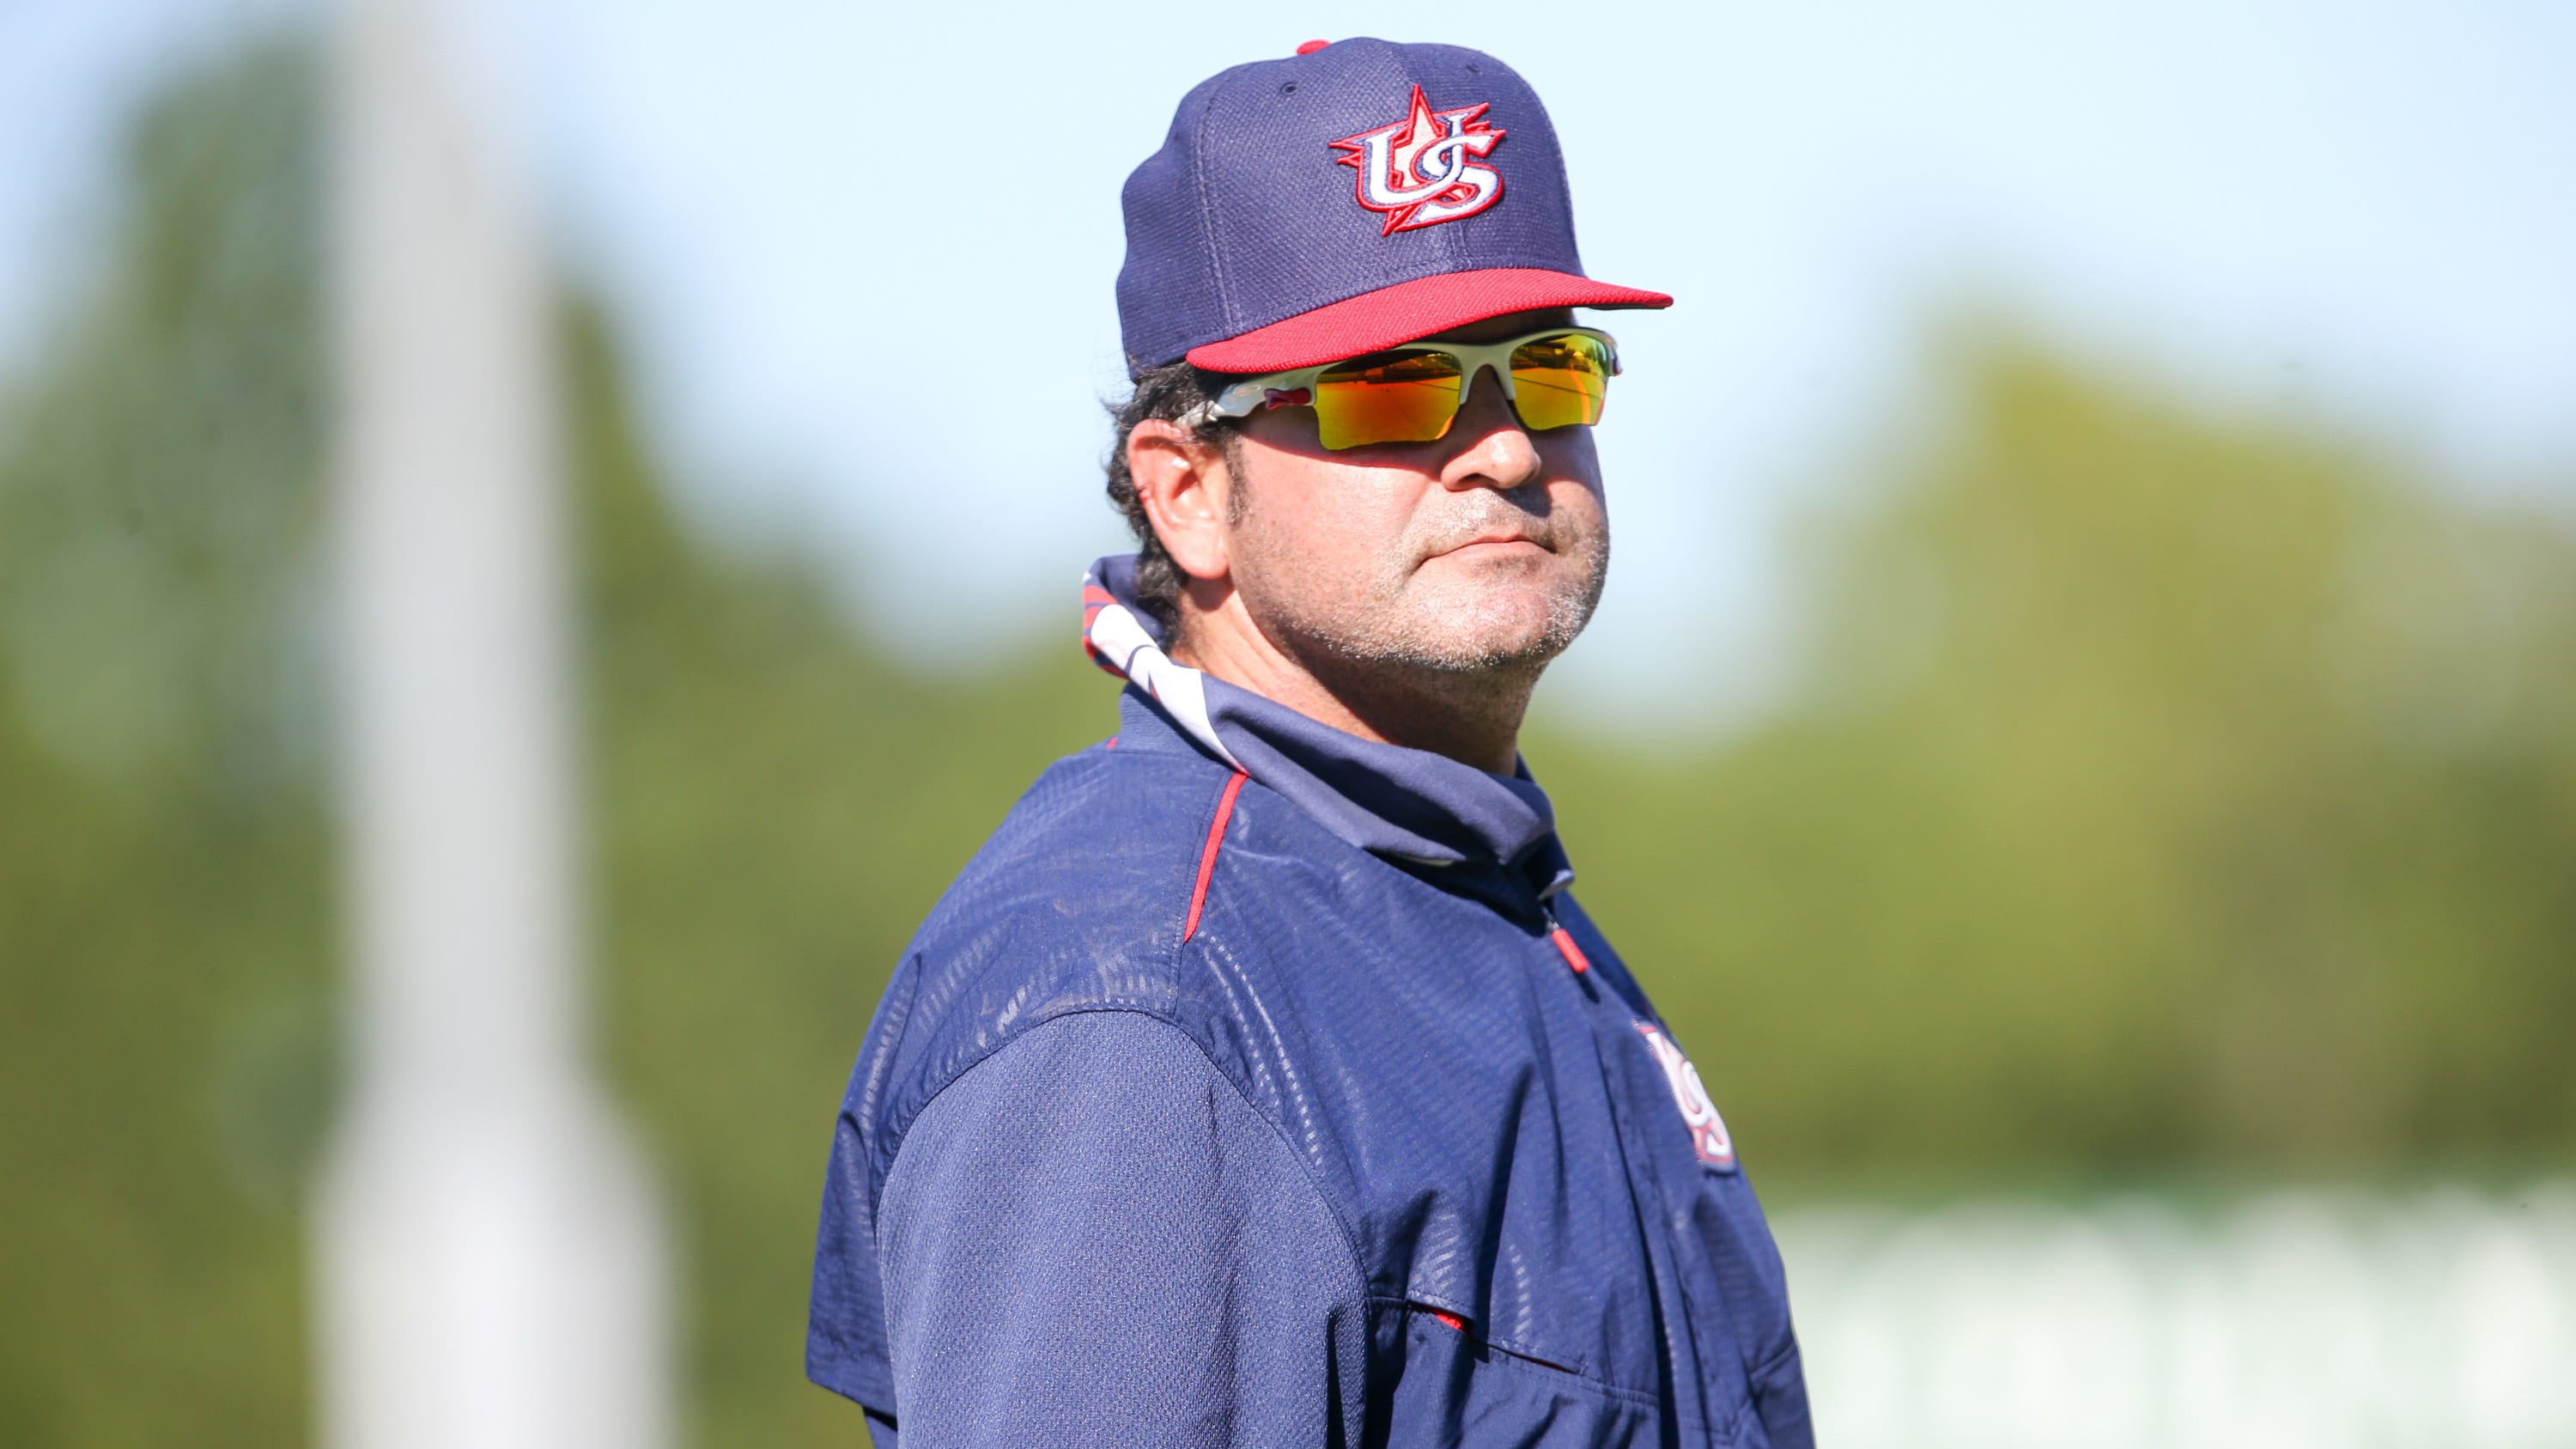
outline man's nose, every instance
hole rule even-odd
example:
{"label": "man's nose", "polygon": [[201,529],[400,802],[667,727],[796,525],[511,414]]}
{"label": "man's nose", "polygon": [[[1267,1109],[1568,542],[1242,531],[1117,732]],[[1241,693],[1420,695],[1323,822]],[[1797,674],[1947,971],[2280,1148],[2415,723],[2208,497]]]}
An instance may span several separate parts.
{"label": "man's nose", "polygon": [[1442,482],[1450,488],[1490,487],[1509,492],[1538,478],[1541,462],[1534,444],[1506,397],[1500,377],[1490,367],[1478,370],[1453,426],[1452,436],[1462,444],[1443,469]]}

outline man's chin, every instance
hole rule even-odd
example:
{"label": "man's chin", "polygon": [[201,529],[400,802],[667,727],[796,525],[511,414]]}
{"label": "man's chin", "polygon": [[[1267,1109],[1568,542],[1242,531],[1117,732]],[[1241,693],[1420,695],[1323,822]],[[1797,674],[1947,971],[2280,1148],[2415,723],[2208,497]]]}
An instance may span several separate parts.
{"label": "man's chin", "polygon": [[1426,628],[1415,636],[1423,643],[1423,660],[1449,672],[1464,674],[1531,669],[1543,666],[1565,651],[1584,625],[1582,614],[1553,599],[1526,599],[1505,602],[1489,600],[1471,614],[1450,615],[1442,621],[1448,628]]}

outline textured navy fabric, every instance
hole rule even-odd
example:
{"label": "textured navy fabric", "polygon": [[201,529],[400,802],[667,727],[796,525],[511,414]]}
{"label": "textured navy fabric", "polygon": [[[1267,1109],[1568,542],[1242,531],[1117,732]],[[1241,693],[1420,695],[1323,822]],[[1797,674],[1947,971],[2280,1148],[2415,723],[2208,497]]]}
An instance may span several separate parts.
{"label": "textured navy fabric", "polygon": [[[1301,56],[1238,65],[1194,87],[1178,106],[1164,144],[1132,173],[1122,193],[1128,249],[1117,287],[1124,346],[1131,374],[1176,360],[1192,349],[1368,292],[1429,276],[1485,268],[1531,268],[1582,276],[1563,161],[1552,123],[1531,87],[1500,60],[1467,48],[1357,38]],[[1415,85],[1435,110],[1487,104],[1483,122],[1506,134],[1489,160],[1503,179],[1502,198],[1482,212],[1445,223],[1386,234],[1383,216],[1354,202],[1355,168],[1341,164],[1332,142],[1403,120]]]}
{"label": "textured navy fabric", "polygon": [[1293,1152],[1197,1045],[1166,1022],[1135,1012],[1084,1012],[1059,1017],[1016,1038],[932,1099],[912,1126],[881,1196],[880,1255],[900,1423],[913,1445],[1046,1446],[1092,1443],[1195,1449],[1357,1441],[1359,1422],[1331,1423],[1332,1396],[1317,1392],[1318,1372],[1357,1384],[1365,1372],[1367,1297],[1346,1237]]}
{"label": "textured navy fabric", "polygon": [[[807,1369],[815,1380],[902,1424],[908,1449],[981,1440],[916,1438],[906,1400],[967,1377],[960,1422],[992,1426],[1021,1404],[1075,1442],[1120,1443],[1119,1406],[1140,1398],[1189,1405],[1193,1425],[1225,1422],[1201,1365],[1221,1361],[1268,1423],[1302,1395],[1327,1444],[1808,1446],[1812,1439],[1781,1267],[1752,1191],[1738,1171],[1704,1162],[1641,1026],[1660,1024],[1632,976],[1566,891],[1553,834],[1499,858],[1481,785],[1368,750],[1344,750],[1323,777],[1372,817],[1447,813],[1436,836],[1488,845],[1441,866],[1367,850],[1254,775],[1222,824],[1196,933],[1186,932],[1205,850],[1233,773],[1131,688],[1117,741],[1060,761],[1033,787],[924,923],[878,1007],[837,1124],[818,1245]],[[1198,1051],[1246,1110],[1205,1086],[1175,1100],[1168,1063],[1140,1070],[1133,1090],[1013,1049],[1050,1023],[1101,1012],[1147,1017]],[[991,1198],[1120,1203],[1139,1174],[1162,1184],[1167,1206],[1125,1230],[1174,1258],[1218,1252],[1233,1300],[1179,1266],[1157,1292],[1170,1322],[1138,1309],[1097,1214],[1043,1210],[1011,1217],[970,1250]],[[1333,1222],[1363,1295],[1356,1371],[1331,1284],[1280,1288],[1281,1267],[1314,1253],[1293,1200],[1248,1217],[1236,1188],[1265,1156],[1252,1121],[1289,1157]],[[1009,1081],[968,1087],[920,1192],[896,1192],[911,1135],[960,1084],[993,1067]],[[1043,1126],[1097,1149],[1055,1153],[1028,1126],[1054,1077]],[[1591,965],[1578,974],[1550,936],[1559,921]],[[1138,1339],[1106,1351],[1080,1341],[1086,1324]],[[1286,1342],[1245,1349],[1254,1323]],[[1163,1138],[1175,1160],[1139,1167]],[[1084,1404],[1102,1428],[1068,1426]],[[962,1347],[980,1331],[1007,1349]]]}

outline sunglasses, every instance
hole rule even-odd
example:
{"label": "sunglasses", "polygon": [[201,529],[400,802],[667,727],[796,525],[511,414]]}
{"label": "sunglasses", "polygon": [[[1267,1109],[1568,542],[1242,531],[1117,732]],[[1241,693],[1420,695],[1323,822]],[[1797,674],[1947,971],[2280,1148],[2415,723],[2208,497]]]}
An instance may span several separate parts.
{"label": "sunglasses", "polygon": [[1522,425],[1531,432],[1598,423],[1604,408],[1608,380],[1620,371],[1613,338],[1584,328],[1552,328],[1494,344],[1418,343],[1328,364],[1238,381],[1179,420],[1188,427],[1283,406],[1308,406],[1315,412],[1322,447],[1335,451],[1381,443],[1415,443],[1441,439],[1451,427],[1475,376],[1492,368]]}

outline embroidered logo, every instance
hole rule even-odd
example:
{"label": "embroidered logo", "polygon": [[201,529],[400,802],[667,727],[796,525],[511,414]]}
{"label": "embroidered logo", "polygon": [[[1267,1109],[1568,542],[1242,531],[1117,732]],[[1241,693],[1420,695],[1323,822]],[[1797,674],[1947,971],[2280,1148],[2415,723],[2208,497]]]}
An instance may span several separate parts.
{"label": "embroidered logo", "polygon": [[1361,206],[1385,216],[1381,236],[1427,227],[1472,216],[1492,207],[1503,195],[1503,178],[1496,169],[1479,163],[1507,135],[1480,120],[1490,102],[1434,113],[1417,84],[1412,91],[1409,115],[1400,122],[1329,143],[1347,152],[1336,160],[1358,169],[1357,198]]}
{"label": "embroidered logo", "polygon": [[1729,1170],[1736,1164],[1730,1136],[1693,1066],[1679,1047],[1651,1022],[1633,1022],[1663,1072],[1683,1118],[1691,1133],[1695,1152],[1703,1164]]}

